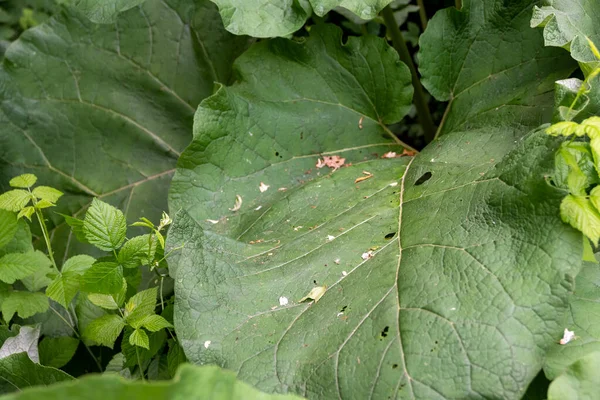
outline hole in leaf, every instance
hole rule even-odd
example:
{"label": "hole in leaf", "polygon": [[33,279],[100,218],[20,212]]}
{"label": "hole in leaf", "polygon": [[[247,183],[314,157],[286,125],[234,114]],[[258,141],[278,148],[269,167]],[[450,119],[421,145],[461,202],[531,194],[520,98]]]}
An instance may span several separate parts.
{"label": "hole in leaf", "polygon": [[385,235],[385,239],[388,240],[392,239],[396,234],[396,232],[390,232],[392,233],[387,233],[389,234]]}
{"label": "hole in leaf", "polygon": [[389,328],[389,326],[385,326],[381,333],[381,338],[384,338],[388,336]]}
{"label": "hole in leaf", "polygon": [[279,152],[275,152],[275,156],[279,156]]}
{"label": "hole in leaf", "polygon": [[392,367],[393,369],[397,369],[398,368],[398,364],[393,364]]}
{"label": "hole in leaf", "polygon": [[314,285],[318,285],[316,280],[313,280]]}
{"label": "hole in leaf", "polygon": [[426,172],[419,178],[416,180],[414,185],[417,186],[421,185],[427,181],[432,177],[432,173],[430,172]]}
{"label": "hole in leaf", "polygon": [[347,307],[348,306],[343,306],[340,310],[339,312],[342,313],[346,311]]}

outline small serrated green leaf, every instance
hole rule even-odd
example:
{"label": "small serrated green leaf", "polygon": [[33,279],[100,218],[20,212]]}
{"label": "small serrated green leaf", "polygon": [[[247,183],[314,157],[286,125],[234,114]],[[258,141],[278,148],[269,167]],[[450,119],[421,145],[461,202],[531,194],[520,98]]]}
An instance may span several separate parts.
{"label": "small serrated green leaf", "polygon": [[46,295],[53,300],[60,304],[66,309],[69,305],[79,290],[81,285],[81,275],[71,272],[65,272],[55,278],[48,286],[46,290]]}
{"label": "small serrated green leaf", "polygon": [[77,255],[70,258],[63,264],[62,269],[62,273],[70,272],[80,274],[80,275],[84,273],[93,265],[96,260],[92,257],[88,255]]}
{"label": "small serrated green leaf", "polygon": [[38,292],[12,291],[3,301],[1,306],[3,319],[7,322],[10,322],[15,313],[22,318],[27,318],[39,313],[45,312],[49,306],[48,298],[42,293]]}
{"label": "small serrated green leaf", "polygon": [[560,210],[561,217],[564,221],[585,234],[596,246],[600,237],[600,214],[589,199],[583,196],[578,196],[568,195],[561,201]]}
{"label": "small serrated green leaf", "polygon": [[[131,334],[134,330],[131,326],[127,326],[124,331],[123,337],[121,341],[121,349],[126,359],[125,366],[132,367],[140,364],[143,366],[147,365],[156,354],[165,346],[167,339],[167,334],[165,330],[160,331],[148,334],[149,340],[149,350],[131,345],[128,339]],[[138,364],[138,356],[140,361]]]}
{"label": "small serrated green leaf", "polygon": [[161,316],[154,314],[145,317],[130,325],[138,330],[141,326],[151,332],[156,332],[162,329],[167,328],[173,328],[173,325],[169,323],[166,319]]}
{"label": "small serrated green leaf", "polygon": [[136,346],[145,348],[145,349],[149,350],[149,340],[148,336],[144,330],[140,329],[135,329],[129,337],[129,341],[132,346]]}
{"label": "small serrated green leaf", "polygon": [[144,265],[150,264],[154,258],[157,242],[155,236],[150,234],[137,236],[129,240],[123,245],[118,254],[118,262],[125,268],[135,268]]}
{"label": "small serrated green leaf", "polygon": [[55,268],[48,266],[40,268],[32,274],[20,280],[21,282],[29,291],[34,292],[38,291],[47,286],[52,282],[53,276],[57,274]]}
{"label": "small serrated green leaf", "polygon": [[13,178],[9,181],[9,185],[12,187],[19,188],[29,188],[33,186],[36,182],[37,181],[37,177],[35,175],[31,174],[24,174]]}
{"label": "small serrated green leaf", "polygon": [[45,200],[51,203],[56,203],[64,193],[60,191],[51,187],[45,186],[39,186],[34,188],[32,192],[35,197],[40,200]]}
{"label": "small serrated green leaf", "polygon": [[126,321],[133,326],[145,317],[153,314],[156,307],[157,288],[155,287],[140,292],[130,298],[125,307],[125,313]]}
{"label": "small serrated green leaf", "polygon": [[5,210],[14,212],[18,212],[28,204],[31,199],[31,195],[28,191],[17,189],[4,192],[0,197],[0,208]]}
{"label": "small serrated green leaf", "polygon": [[32,206],[27,206],[20,210],[17,216],[18,219],[25,217],[30,221],[31,221],[31,217],[35,212],[35,208]]}
{"label": "small serrated green leaf", "polygon": [[117,250],[124,241],[127,227],[126,221],[123,212],[112,206],[95,198],[93,199],[92,204],[88,210],[84,219],[83,228],[85,236],[89,243],[94,245],[100,249],[106,251],[110,251]]}
{"label": "small serrated green leaf", "polygon": [[8,244],[14,237],[17,231],[18,225],[18,221],[14,213],[12,212],[0,209],[0,248],[1,248]]}
{"label": "small serrated green leaf", "polygon": [[8,254],[0,258],[0,280],[7,283],[11,284],[18,280],[33,274],[38,270],[52,265],[47,256],[40,251],[32,251],[27,253],[14,253]]}
{"label": "small serrated green leaf", "polygon": [[93,342],[103,345],[112,349],[115,341],[126,324],[120,316],[112,314],[107,314],[93,321],[83,330],[83,337]]}
{"label": "small serrated green leaf", "polygon": [[35,204],[35,208],[39,209],[43,209],[53,207],[57,206],[55,204],[47,200],[40,200]]}
{"label": "small serrated green leaf", "polygon": [[82,243],[88,244],[89,243],[85,234],[84,229],[84,221],[71,216],[58,213],[64,217],[66,223],[70,226],[72,231],[75,235],[78,241]]}
{"label": "small serrated green leaf", "polygon": [[94,304],[105,309],[113,310],[117,310],[124,302],[127,290],[127,283],[125,279],[123,279],[123,286],[121,290],[118,294],[113,294],[113,295],[93,293],[88,294],[88,299]]}
{"label": "small serrated green leaf", "polygon": [[144,217],[141,217],[139,221],[134,222],[131,226],[143,227],[147,227],[151,229],[155,228],[154,227],[154,225],[151,221]]}
{"label": "small serrated green leaf", "polygon": [[79,344],[79,340],[72,337],[65,336],[56,338],[46,337],[39,343],[38,347],[40,362],[40,364],[56,368],[60,368],[67,364],[71,360],[75,353]]}
{"label": "small serrated green leaf", "polygon": [[82,290],[89,293],[112,294],[118,293],[122,289],[123,274],[123,270],[121,266],[114,262],[97,262],[90,267],[83,275],[81,291]]}

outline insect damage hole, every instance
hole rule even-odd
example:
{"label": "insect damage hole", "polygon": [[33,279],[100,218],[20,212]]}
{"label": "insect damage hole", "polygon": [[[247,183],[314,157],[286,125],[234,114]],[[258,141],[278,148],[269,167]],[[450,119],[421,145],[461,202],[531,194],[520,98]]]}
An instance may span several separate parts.
{"label": "insect damage hole", "polygon": [[428,181],[432,176],[432,173],[430,172],[426,172],[419,178],[415,181],[414,185],[417,186],[421,185]]}
{"label": "insect damage hole", "polygon": [[387,234],[383,237],[387,240],[389,240],[393,238],[394,236],[395,238],[396,232],[392,232]]}
{"label": "insect damage hole", "polygon": [[382,339],[388,336],[389,328],[389,326],[385,326],[383,330],[382,330],[380,335],[380,339]]}

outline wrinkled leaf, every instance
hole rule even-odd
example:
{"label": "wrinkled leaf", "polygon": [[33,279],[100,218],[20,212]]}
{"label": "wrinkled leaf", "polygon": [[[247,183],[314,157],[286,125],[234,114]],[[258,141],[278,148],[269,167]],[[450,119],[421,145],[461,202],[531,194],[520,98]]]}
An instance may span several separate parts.
{"label": "wrinkled leaf", "polygon": [[144,330],[140,329],[135,329],[131,334],[129,337],[129,342],[132,346],[136,346],[144,348],[148,350],[149,350],[149,339],[147,334]]}
{"label": "wrinkled leaf", "polygon": [[16,253],[8,254],[0,258],[0,280],[7,283],[11,284],[18,280],[33,274],[40,269],[48,268],[51,264],[51,261],[45,254],[40,251],[33,251],[26,253]]}
{"label": "wrinkled leaf", "polygon": [[28,357],[26,353],[19,353],[0,360],[0,393],[3,394],[18,391],[17,396],[22,394],[21,390],[31,387],[38,387],[44,391],[44,387],[59,382],[75,380],[74,378],[62,371],[51,367],[43,366],[34,362]]}
{"label": "wrinkled leaf", "polygon": [[[25,172],[35,172],[41,184],[55,188],[65,193],[58,203],[55,211],[81,218],[94,197],[119,207],[131,223],[143,215],[153,220],[159,220],[163,211],[167,210],[167,192],[178,156],[191,139],[193,115],[199,102],[213,92],[214,82],[230,82],[232,61],[248,46],[248,38],[231,35],[223,28],[216,6],[207,0],[148,0],[139,7],[120,14],[114,24],[98,26],[79,13],[65,10],[38,27],[26,32],[7,49],[0,75],[0,192],[7,190],[10,178]],[[79,243],[71,234],[69,227],[57,213],[47,213],[57,262],[75,254],[88,253],[91,246]],[[85,3],[112,4],[108,0]],[[137,228],[135,234],[144,232]]]}
{"label": "wrinkled leaf", "polygon": [[151,263],[154,257],[155,251],[156,253],[157,240],[154,235],[146,234],[147,235],[136,236],[127,241],[120,250],[118,254],[118,262],[125,268],[134,268]]}
{"label": "wrinkled leaf", "polygon": [[83,275],[81,285],[81,290],[89,293],[112,294],[118,293],[122,289],[123,275],[123,270],[121,266],[114,262],[95,262]]}
{"label": "wrinkled leaf", "polygon": [[117,250],[125,240],[127,226],[124,215],[122,211],[110,205],[95,198],[86,213],[84,220],[83,228],[87,241],[102,250],[107,251]]}
{"label": "wrinkled leaf", "polygon": [[[167,250],[186,244],[169,258],[169,270],[175,281],[177,297],[175,316],[178,337],[191,363],[215,363],[238,372],[239,377],[265,391],[290,391],[312,398],[520,398],[537,374],[567,306],[566,299],[581,264],[582,236],[559,219],[559,204],[565,192],[547,184],[544,177],[552,174],[555,151],[561,142],[539,130],[523,137],[523,132],[490,118],[485,129],[447,134],[415,157],[379,158],[390,150],[402,154],[402,148],[381,138],[386,131],[376,121],[391,123],[404,115],[398,111],[410,98],[398,96],[404,72],[385,43],[373,38],[349,38],[346,48],[324,27],[315,26],[305,44],[279,40],[260,42],[236,61],[242,83],[218,91],[198,108],[193,142],[183,154],[170,193],[171,212],[180,210],[169,233]],[[281,305],[279,298],[301,299],[315,286],[328,286],[319,302]],[[350,166],[328,171],[314,168],[322,155],[342,156]],[[523,94],[521,85],[500,97],[509,102]],[[228,210],[237,193],[245,199],[239,211]],[[468,100],[475,104],[493,97],[487,91]],[[374,177],[356,185],[355,178],[368,170]],[[450,108],[447,119],[459,119],[460,109]],[[258,191],[260,183],[287,190]],[[536,86],[547,76],[539,71],[534,76]],[[561,69],[556,58],[548,69]],[[523,6],[516,19],[528,14]],[[360,114],[367,116],[359,129]]]}
{"label": "wrinkled leaf", "polygon": [[87,325],[83,331],[83,337],[86,339],[101,345],[106,346],[112,349],[115,341],[125,326],[125,323],[120,316],[112,314],[108,314],[94,320]]}
{"label": "wrinkled leaf", "polygon": [[0,194],[0,209],[15,212],[19,211],[28,204],[31,199],[31,195],[27,191],[19,189],[11,190],[4,193]]}
{"label": "wrinkled leaf", "polygon": [[37,186],[32,192],[34,196],[38,199],[47,201],[51,203],[55,203],[62,197],[63,193],[60,191],[51,187],[45,186]]}
{"label": "wrinkled leaf", "polygon": [[135,400],[166,400],[175,398],[188,399],[245,400],[300,400],[299,397],[288,395],[268,395],[260,392],[243,382],[237,381],[233,372],[223,370],[215,366],[198,367],[189,365],[185,365],[180,368],[174,380],[167,382],[147,382],[127,380],[115,374],[110,374],[90,376],[79,379],[74,383],[55,385],[50,387],[25,390],[5,398],[7,400],[38,400],[42,398],[46,400],[62,400],[72,398],[84,398],[88,400],[104,400],[108,398]]}
{"label": "wrinkled leaf", "polygon": [[92,21],[96,23],[113,23],[117,18],[118,14],[141,4],[147,0],[102,0],[100,1],[96,0],[71,0],[70,3],[88,17]]}
{"label": "wrinkled leaf", "polygon": [[40,335],[40,330],[39,326],[34,327],[28,326],[22,326],[20,329],[18,334],[5,340],[0,349],[0,360],[11,355],[24,352],[34,362],[39,362],[38,343]]}
{"label": "wrinkled leaf", "polygon": [[484,125],[511,125],[516,128],[533,128],[550,120],[553,110],[553,88],[555,80],[567,77],[576,66],[565,51],[544,47],[542,36],[539,31],[530,28],[530,20],[533,4],[532,0],[519,0],[508,2],[501,0],[463,1],[463,9],[448,8],[440,11],[429,21],[427,29],[420,39],[419,68],[423,77],[422,83],[435,98],[442,101],[449,101],[447,114],[441,124],[440,133],[446,133],[460,129],[478,127]]}
{"label": "wrinkled leaf", "polygon": [[156,287],[139,292],[129,299],[125,306],[125,317],[128,323],[134,326],[140,322],[146,317],[153,314],[156,307],[157,289]]}
{"label": "wrinkled leaf", "polygon": [[71,337],[56,337],[58,338],[45,337],[39,344],[38,348],[39,350],[40,364],[56,368],[60,368],[67,364],[74,355],[79,344],[79,340]]}
{"label": "wrinkled leaf", "polygon": [[23,174],[13,178],[9,181],[9,185],[12,187],[17,188],[24,188],[26,189],[31,187],[36,183],[37,179],[36,175],[30,174]]}
{"label": "wrinkled leaf", "polygon": [[0,210],[0,248],[6,246],[14,237],[17,231],[18,223],[17,219],[14,213],[4,210]]}
{"label": "wrinkled leaf", "polygon": [[[153,358],[163,347],[167,341],[167,335],[164,330],[148,334],[149,342],[149,349],[142,348],[133,346],[129,340],[130,336],[134,330],[130,327],[125,328],[125,329],[121,343],[121,350],[126,359],[125,365],[128,367],[133,367],[141,364],[143,369],[145,370]],[[138,355],[139,357],[139,363],[138,360]]]}

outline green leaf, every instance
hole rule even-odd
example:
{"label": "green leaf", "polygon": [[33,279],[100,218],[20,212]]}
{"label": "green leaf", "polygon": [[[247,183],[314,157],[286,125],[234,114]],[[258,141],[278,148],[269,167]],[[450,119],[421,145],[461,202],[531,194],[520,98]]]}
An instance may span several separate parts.
{"label": "green leaf", "polygon": [[[87,296],[79,294],[77,297],[75,304],[75,312],[77,319],[80,332],[84,332],[91,323],[95,320],[103,316],[108,315],[106,311],[90,302]],[[81,337],[82,341],[89,346],[95,343],[85,337]]]}
{"label": "green leaf", "polygon": [[0,248],[0,256],[13,253],[26,253],[34,251],[32,244],[32,237],[28,223],[20,219],[17,224],[17,230],[12,240],[2,248]]}
{"label": "green leaf", "polygon": [[136,268],[142,265],[148,265],[153,261],[155,252],[156,252],[157,240],[154,234],[148,234],[146,235],[136,236],[126,242],[120,250],[118,254],[118,262],[125,268]]}
{"label": "green leaf", "polygon": [[0,393],[5,394],[11,392],[17,392],[16,396],[23,396],[22,390],[31,387],[39,387],[35,390],[43,389],[47,386],[60,382],[74,380],[74,378],[62,371],[51,367],[43,366],[34,362],[28,357],[26,353],[18,353],[0,360]]}
{"label": "green leaf", "polygon": [[35,197],[40,200],[45,200],[51,203],[56,203],[64,194],[60,191],[51,187],[45,186],[39,186],[34,188],[32,192]]}
{"label": "green leaf", "polygon": [[541,2],[541,7],[535,6],[531,22],[531,27],[543,27],[543,36],[546,45],[566,48],[570,50],[572,57],[579,62],[585,64],[598,62],[589,45],[587,38],[591,39],[596,45],[600,44],[600,30],[597,25],[594,18],[600,11],[600,6],[596,0],[545,0]]}
{"label": "green leaf", "polygon": [[95,262],[84,274],[82,280],[82,285],[81,290],[89,293],[112,294],[118,293],[122,289],[123,275],[123,270],[121,266],[114,262]]}
{"label": "green leaf", "polygon": [[17,216],[18,219],[25,217],[30,221],[31,221],[31,217],[35,212],[35,207],[31,206],[28,206],[20,210]]}
{"label": "green leaf", "polygon": [[6,397],[6,400],[61,400],[68,399],[74,396],[84,398],[88,400],[102,400],[108,398],[124,398],[132,400],[165,400],[177,398],[194,399],[229,400],[300,400],[300,397],[289,395],[271,395],[262,393],[245,383],[236,379],[234,372],[223,370],[215,366],[200,366],[184,365],[178,371],[176,376],[172,381],[164,382],[158,382],[154,381],[146,382],[125,379],[116,374],[108,374],[89,376],[79,379],[74,383],[35,388],[22,391]]}
{"label": "green leaf", "polygon": [[[170,193],[170,211],[176,217],[167,237],[167,251],[185,243],[185,247],[169,256],[169,272],[175,281],[177,334],[191,363],[215,363],[238,372],[240,378],[264,391],[307,393],[313,399],[348,398],[521,398],[544,363],[545,349],[553,343],[567,308],[567,299],[582,262],[582,235],[560,220],[559,209],[565,191],[549,185],[543,177],[552,175],[555,151],[562,141],[539,130],[526,135],[524,131],[489,118],[484,128],[447,133],[415,157],[380,158],[387,150],[402,153],[402,147],[382,139],[385,129],[375,121],[394,122],[405,102],[399,94],[404,71],[385,42],[375,38],[349,38],[345,48],[328,27],[313,26],[305,43],[281,40],[261,41],[236,61],[241,83],[217,91],[198,108],[192,143],[180,158]],[[471,16],[503,14],[498,26],[526,16],[528,10],[513,1],[508,11],[499,3]],[[315,167],[323,155],[344,157],[347,166],[336,170]],[[318,302],[297,303],[316,286],[328,287]],[[507,105],[524,93],[519,85],[501,95]],[[497,94],[493,89],[469,100],[474,108]],[[462,109],[451,107],[446,120],[458,119]],[[547,77],[540,71],[531,79],[543,86]],[[244,199],[240,209],[232,211],[237,195]],[[551,68],[561,69],[559,60],[550,57]],[[365,170],[374,176],[357,184]],[[510,44],[522,42],[520,32]]]}
{"label": "green leaf", "polygon": [[49,266],[45,266],[47,267],[40,268],[35,272],[33,274],[21,279],[21,282],[29,291],[34,292],[38,291],[48,286],[52,281],[51,277],[57,274],[55,269]]}
{"label": "green leaf", "polygon": [[85,216],[83,228],[87,241],[102,250],[106,251],[110,251],[118,249],[125,239],[127,226],[124,215],[122,211],[110,205],[95,198],[92,203],[91,207],[87,211]]}
{"label": "green leaf", "polygon": [[125,365],[125,356],[121,353],[116,353],[106,367],[104,372],[115,372],[127,379],[131,379],[131,373],[129,369]]}
{"label": "green leaf", "polygon": [[169,328],[173,328],[173,325],[169,323],[166,319],[161,316],[157,315],[149,315],[132,325],[133,327],[137,329],[141,327],[145,328],[151,332],[156,332],[162,329]]}
{"label": "green leaf", "polygon": [[419,69],[422,75],[422,83],[435,98],[441,101],[449,101],[447,114],[439,129],[442,134],[466,128],[472,129],[483,125],[510,126],[520,129],[524,127],[533,128],[550,120],[553,110],[553,87],[555,81],[569,75],[576,66],[564,50],[544,47],[542,36],[529,26],[533,5],[531,0],[516,0],[509,3],[503,0],[464,1],[462,9],[448,8],[440,11],[429,21],[427,29],[420,38]]}
{"label": "green leaf", "polygon": [[[143,215],[157,222],[168,207],[167,193],[178,157],[191,140],[194,113],[200,101],[213,93],[214,82],[231,82],[233,60],[246,49],[250,41],[248,37],[236,37],[224,29],[216,6],[208,0],[148,0],[139,7],[120,14],[114,24],[98,26],[76,11],[63,10],[35,29],[24,32],[7,50],[0,75],[0,164],[0,183],[7,184],[10,178],[23,172],[35,172],[40,181],[65,193],[58,203],[56,212],[80,217],[94,197],[121,208],[131,224]],[[71,238],[70,228],[52,215],[49,226],[55,258],[59,260],[76,254],[89,253],[89,247]],[[85,3],[111,4],[108,0]],[[135,229],[133,235],[145,233],[143,229]]]}
{"label": "green leaf", "polygon": [[93,265],[96,260],[92,257],[88,255],[77,255],[70,258],[63,264],[62,269],[62,273],[67,273],[83,274]]}
{"label": "green leaf", "polygon": [[179,366],[187,361],[184,351],[180,345],[173,339],[169,339],[168,343],[169,349],[167,354],[168,368],[171,377],[174,377]]}
{"label": "green leaf", "polygon": [[5,246],[12,241],[17,231],[18,223],[17,219],[14,213],[4,210],[0,210],[0,248]]}
{"label": "green leaf", "polygon": [[0,209],[9,211],[18,212],[28,204],[31,199],[30,193],[24,190],[17,189],[8,191],[0,195]]}
{"label": "green leaf", "polygon": [[136,346],[145,348],[145,349],[149,350],[149,339],[145,331],[141,329],[135,329],[131,334],[129,337],[129,342],[132,346]]}
{"label": "green leaf", "polygon": [[71,337],[61,337],[55,338],[45,337],[39,344],[39,350],[40,364],[56,368],[60,368],[67,364],[74,355],[79,344],[79,340]]}
{"label": "green leaf", "polygon": [[100,2],[93,0],[71,0],[70,3],[78,9],[92,21],[96,23],[113,23],[116,21],[118,14],[128,10],[141,4],[147,0],[104,0]]}
{"label": "green leaf", "polygon": [[127,291],[127,282],[123,277],[123,282],[121,290],[118,294],[113,295],[101,294],[94,293],[88,294],[88,299],[94,304],[100,307],[111,310],[117,310],[124,302]]}
{"label": "green leaf", "polygon": [[51,262],[45,254],[38,250],[25,253],[16,253],[8,254],[0,258],[0,280],[7,283],[11,284],[18,280],[33,274],[38,270],[46,268],[50,266]]}
{"label": "green leaf", "polygon": [[567,368],[565,372],[554,380],[551,384],[548,391],[548,400],[562,400],[566,399],[579,400],[591,400],[598,399],[598,389],[600,386],[600,374],[597,373],[600,368],[600,352],[595,352],[580,359]]}
{"label": "green leaf", "polygon": [[45,312],[49,306],[48,298],[42,293],[38,292],[14,291],[2,302],[1,309],[3,318],[7,323],[11,320],[15,313],[22,318],[27,318],[36,314]]}
{"label": "green leaf", "polygon": [[83,331],[83,337],[86,339],[101,345],[108,347],[112,349],[115,341],[125,326],[126,325],[124,321],[120,316],[112,314],[108,314],[92,321]]}
{"label": "green leaf", "polygon": [[128,323],[133,326],[138,323],[146,317],[153,314],[156,307],[157,288],[155,287],[142,291],[131,297],[125,306],[125,318]]}
{"label": "green leaf", "polygon": [[591,200],[583,196],[578,196],[568,195],[563,200],[560,207],[560,213],[562,220],[585,234],[596,246],[600,237],[600,214],[593,204]]}
{"label": "green leaf", "polygon": [[12,187],[19,188],[24,188],[26,189],[31,187],[36,183],[37,179],[36,175],[30,174],[24,174],[13,178],[9,181],[9,185]]}
{"label": "green leaf", "polygon": [[[597,263],[585,262],[583,268],[576,278],[576,289],[569,299],[569,311],[566,315],[561,326],[555,333],[555,342],[550,348],[544,370],[549,379],[555,379],[569,367],[574,362],[588,354],[600,351],[600,304],[600,292],[598,288],[600,284],[600,269]],[[576,338],[565,345],[557,343],[563,334],[564,327],[575,332]]]}
{"label": "green leaf", "polygon": [[297,1],[277,0],[212,0],[219,7],[223,21],[227,30],[238,35],[247,35],[257,37],[267,37],[286,36],[300,29],[313,12],[319,16],[323,16],[336,7],[342,7],[364,20],[369,20],[375,18],[379,12],[393,0],[301,0]]}
{"label": "green leaf", "polygon": [[81,283],[81,275],[67,272],[56,277],[48,286],[45,293],[51,299],[62,305],[65,309],[68,308],[71,302],[80,289]]}
{"label": "green leaf", "polygon": [[144,371],[147,368],[151,361],[164,347],[167,341],[167,333],[163,330],[148,334],[149,342],[149,349],[137,347],[130,343],[129,338],[134,330],[129,326],[125,328],[121,343],[121,350],[126,359],[125,365],[128,367],[134,367],[141,364]]}
{"label": "green leaf", "polygon": [[86,236],[84,229],[84,221],[64,214],[58,214],[64,217],[66,223],[70,226],[78,241],[85,244],[89,243]]}
{"label": "green leaf", "polygon": [[569,189],[572,194],[585,196],[588,188],[594,184],[600,183],[594,164],[594,160],[592,154],[589,143],[581,142],[564,142],[556,153],[555,158],[555,169],[554,180],[556,185],[561,188]]}
{"label": "green leaf", "polygon": [[168,361],[165,355],[158,354],[150,363],[146,372],[148,380],[167,380],[172,377],[169,372],[168,367]]}

